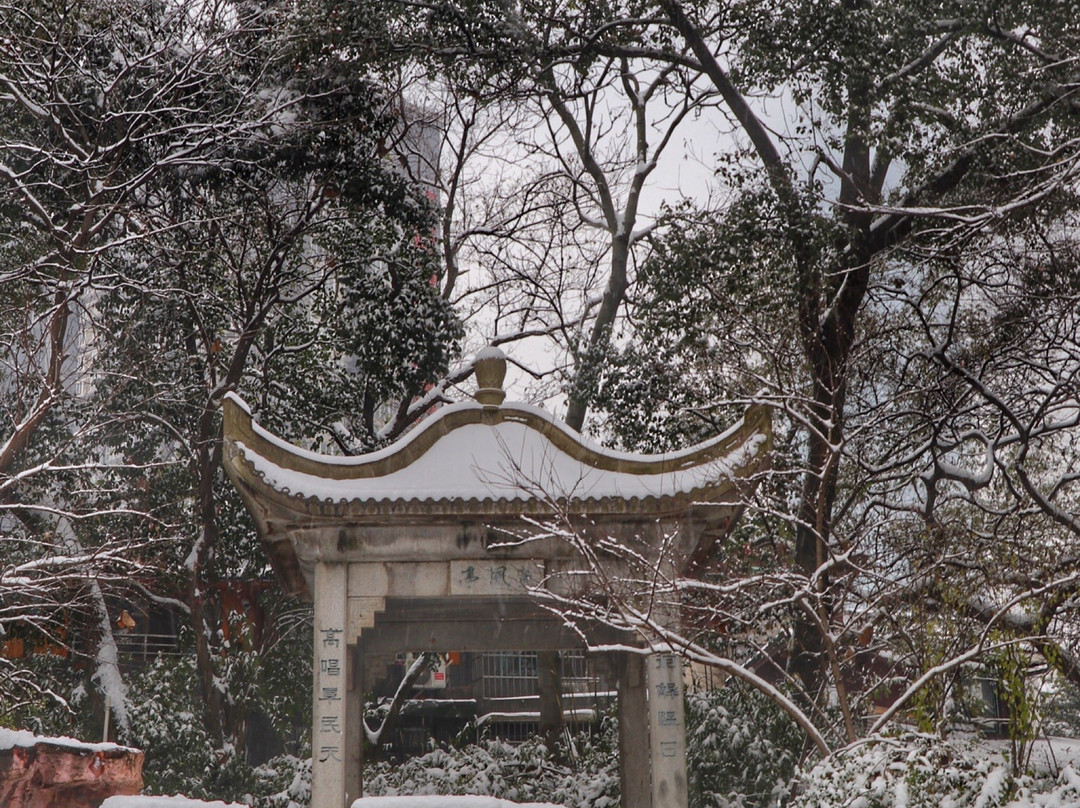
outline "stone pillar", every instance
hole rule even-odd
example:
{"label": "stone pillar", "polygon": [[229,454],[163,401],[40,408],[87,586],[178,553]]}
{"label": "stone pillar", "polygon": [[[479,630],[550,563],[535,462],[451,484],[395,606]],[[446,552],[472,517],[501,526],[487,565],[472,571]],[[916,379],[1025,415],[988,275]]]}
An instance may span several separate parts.
{"label": "stone pillar", "polygon": [[347,604],[347,565],[318,562],[315,569],[314,603],[314,644],[313,677],[312,791],[311,808],[346,808],[348,798],[359,794],[348,795],[346,785],[346,762],[349,758],[348,743],[353,733],[349,731],[351,692],[349,677],[348,648],[346,636]]}
{"label": "stone pillar", "polygon": [[650,784],[649,721],[648,699],[645,678],[645,657],[632,653],[621,652],[616,655],[618,702],[621,802],[627,808],[652,808],[652,796]]}
{"label": "stone pillar", "polygon": [[623,805],[627,808],[687,808],[688,798],[682,671],[681,661],[676,655],[619,653],[616,658],[619,708],[620,779]]}
{"label": "stone pillar", "polygon": [[537,653],[537,681],[539,696],[541,737],[553,759],[560,759],[566,752],[563,735],[565,731],[562,696],[562,656],[559,651],[544,650]]}
{"label": "stone pillar", "polygon": [[646,660],[646,681],[649,702],[648,733],[650,740],[650,756],[652,808],[687,808],[688,796],[682,662],[675,654],[652,654]]}
{"label": "stone pillar", "polygon": [[363,758],[365,735],[363,726],[364,706],[364,671],[362,645],[358,644],[349,648],[348,661],[349,668],[348,675],[349,690],[347,695],[345,772],[346,806],[351,805],[354,800],[363,796]]}

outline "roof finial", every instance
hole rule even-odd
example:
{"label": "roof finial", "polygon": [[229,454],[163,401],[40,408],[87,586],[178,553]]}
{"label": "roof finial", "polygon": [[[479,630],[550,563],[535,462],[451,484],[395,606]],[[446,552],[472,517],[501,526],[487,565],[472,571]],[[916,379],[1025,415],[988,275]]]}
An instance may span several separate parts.
{"label": "roof finial", "polygon": [[504,401],[506,394],[502,386],[506,372],[506,358],[504,353],[495,346],[487,346],[477,353],[474,362],[474,366],[478,387],[474,395],[475,399],[485,407],[497,407]]}

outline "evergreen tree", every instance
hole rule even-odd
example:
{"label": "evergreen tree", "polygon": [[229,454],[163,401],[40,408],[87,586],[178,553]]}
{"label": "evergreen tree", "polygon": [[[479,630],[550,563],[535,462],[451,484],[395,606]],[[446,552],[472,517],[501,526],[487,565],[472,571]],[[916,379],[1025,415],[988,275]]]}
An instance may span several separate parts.
{"label": "evergreen tree", "polygon": [[[222,583],[267,578],[267,563],[221,471],[220,400],[230,390],[246,396],[265,422],[313,448],[352,454],[380,443],[380,426],[447,373],[462,332],[454,312],[432,283],[434,211],[423,190],[385,156],[396,127],[385,91],[356,70],[341,71],[325,61],[298,62],[284,10],[247,4],[212,6],[130,2],[6,14],[4,47],[19,57],[0,85],[17,114],[0,125],[6,238],[5,361],[11,435],[3,450],[4,587],[24,587],[29,575],[46,579],[3,616],[24,621],[100,661],[94,677],[110,698],[120,740],[155,737],[133,727],[113,638],[119,599],[164,604],[189,618],[195,677],[173,676],[175,687],[196,686],[204,753],[192,765],[242,771],[246,736],[253,714],[277,709],[247,694],[274,675],[266,663],[285,646],[271,624],[258,640],[225,636],[234,617],[220,599]],[[234,782],[207,781],[205,793],[242,795],[245,781],[238,773]],[[291,730],[291,707],[269,717],[283,735]],[[58,637],[59,616],[79,621],[67,638]],[[71,598],[71,591],[88,592],[88,607]],[[50,71],[41,79],[33,68],[39,61]]]}

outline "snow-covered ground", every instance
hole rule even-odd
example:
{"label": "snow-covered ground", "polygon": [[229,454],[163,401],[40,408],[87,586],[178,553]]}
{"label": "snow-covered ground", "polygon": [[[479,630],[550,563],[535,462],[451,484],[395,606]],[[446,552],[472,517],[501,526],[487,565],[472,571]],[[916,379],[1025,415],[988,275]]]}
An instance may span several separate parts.
{"label": "snow-covered ground", "polygon": [[[371,797],[359,799],[353,803],[352,808],[562,808],[549,803],[515,803],[491,797],[477,796],[395,796],[391,797]],[[246,806],[218,801],[210,802],[189,799],[181,796],[166,797],[162,796],[114,796],[106,799],[100,808],[246,808]]]}
{"label": "snow-covered ground", "polygon": [[[1080,773],[1080,739],[1051,737],[1033,741],[1030,757],[1030,767],[1036,772],[1042,774],[1052,774],[1069,766]],[[1005,764],[1010,753],[1010,742],[1006,740],[983,740],[978,744],[985,749],[995,763]]]}
{"label": "snow-covered ground", "polygon": [[468,796],[387,796],[362,798],[352,803],[352,808],[561,808],[549,803],[516,803],[491,797]]}
{"label": "snow-covered ground", "polygon": [[191,799],[181,796],[114,796],[106,799],[100,808],[249,808],[241,804],[218,801],[209,802]]}

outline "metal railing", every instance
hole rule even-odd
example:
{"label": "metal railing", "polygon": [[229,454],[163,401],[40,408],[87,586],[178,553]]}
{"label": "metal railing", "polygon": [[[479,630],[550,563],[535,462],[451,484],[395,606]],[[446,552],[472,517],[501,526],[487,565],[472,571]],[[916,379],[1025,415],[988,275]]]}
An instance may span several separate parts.
{"label": "metal railing", "polygon": [[171,634],[163,633],[146,633],[131,631],[119,631],[114,633],[118,653],[123,659],[145,661],[150,660],[159,655],[174,656],[181,654],[177,637]]}

